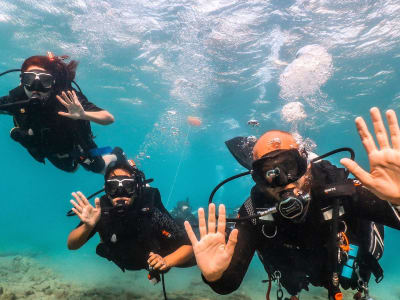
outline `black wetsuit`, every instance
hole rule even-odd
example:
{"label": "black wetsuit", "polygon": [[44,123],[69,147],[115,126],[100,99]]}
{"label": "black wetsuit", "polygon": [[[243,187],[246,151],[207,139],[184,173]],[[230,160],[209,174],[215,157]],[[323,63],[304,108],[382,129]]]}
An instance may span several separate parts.
{"label": "black wetsuit", "polygon": [[[98,147],[93,139],[90,122],[85,120],[75,120],[58,115],[59,110],[65,112],[68,110],[52,94],[46,105],[42,105],[37,102],[32,102],[28,104],[11,106],[0,110],[0,113],[5,113],[13,116],[15,128],[11,131],[11,137],[25,147],[34,158],[38,161],[44,163],[46,158],[52,162],[56,167],[68,172],[75,171],[79,163],[85,168],[94,172],[100,172],[105,168],[104,160],[99,156],[92,156],[89,151]],[[13,103],[28,100],[23,87],[19,86],[9,92],[9,95],[0,98],[0,105]],[[95,112],[103,110],[87,100],[83,94],[76,92],[79,100],[82,106],[85,111]]]}
{"label": "black wetsuit", "polygon": [[182,246],[191,244],[184,229],[175,222],[161,203],[159,191],[155,188],[146,187],[142,196],[140,199],[135,199],[131,207],[126,211],[120,214],[113,212],[105,213],[106,210],[112,209],[109,201],[106,196],[101,197],[102,215],[98,223],[91,233],[88,238],[89,239],[98,231],[101,241],[96,250],[97,254],[113,262],[123,270],[133,270],[148,269],[147,261],[151,252],[161,255],[163,257],[170,254]]}
{"label": "black wetsuit", "polygon": [[[326,287],[329,291],[330,283],[331,257],[329,252],[331,233],[330,223],[324,220],[321,210],[324,206],[324,200],[316,197],[313,188],[317,189],[318,185],[314,184],[311,190],[312,197],[306,219],[303,223],[294,223],[276,217],[270,220],[255,220],[237,223],[238,232],[238,240],[231,263],[220,279],[214,282],[207,282],[216,293],[223,294],[231,293],[239,287],[246,273],[246,272],[256,250],[267,272],[272,274],[277,270],[281,272],[281,284],[292,295],[296,295],[303,289],[308,290],[308,284]],[[400,219],[399,212],[387,202],[379,199],[358,182],[350,179],[343,180],[356,188],[354,197],[342,199],[341,205],[344,212],[339,219],[347,224],[347,234],[351,243],[365,246],[358,251],[366,259],[361,259],[360,271],[364,280],[368,281],[372,271],[375,276],[381,276],[379,266],[374,265],[383,253],[383,227],[380,223],[400,230]],[[240,217],[253,214],[258,210],[273,206],[273,200],[266,198],[255,185],[251,192],[251,197],[244,203],[239,212]],[[336,181],[323,172],[313,172],[313,178],[319,181],[324,181],[328,184]],[[330,169],[334,174],[343,170],[335,167],[324,161],[322,164],[314,164],[312,169]],[[345,289],[357,287],[354,280],[350,281],[340,278],[340,283]]]}

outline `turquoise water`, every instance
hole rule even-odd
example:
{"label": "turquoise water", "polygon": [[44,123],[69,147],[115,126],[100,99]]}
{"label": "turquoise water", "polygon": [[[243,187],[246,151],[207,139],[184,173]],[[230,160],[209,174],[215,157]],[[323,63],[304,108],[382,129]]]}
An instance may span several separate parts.
{"label": "turquoise water", "polygon": [[[22,1],[0,0],[0,71],[19,67],[26,57],[51,51],[58,55],[67,54],[80,62],[76,80],[89,99],[115,116],[116,122],[109,126],[92,125],[99,146],[121,146],[148,176],[155,179],[152,185],[160,189],[164,204],[171,210],[177,201],[189,197],[194,208],[205,206],[211,189],[224,178],[243,171],[224,146],[224,141],[239,135],[258,135],[271,128],[297,132],[314,152],[322,154],[334,148],[349,146],[355,148],[357,161],[368,169],[368,162],[354,126],[354,118],[360,115],[368,119],[370,107],[377,106],[382,110],[399,107],[400,95],[398,88],[400,60],[400,3],[394,1],[222,1],[93,1],[81,0],[59,1]],[[160,292],[160,285],[152,288],[146,281],[144,272],[124,274],[94,253],[97,240],[92,241],[78,251],[72,252],[66,249],[67,235],[77,223],[77,219],[64,217],[69,208],[70,193],[79,189],[88,195],[102,187],[102,176],[79,170],[73,174],[62,173],[50,164],[42,165],[34,161],[25,150],[8,137],[12,122],[9,116],[1,116],[0,131],[2,166],[1,185],[2,193],[0,257],[18,255],[33,258],[68,281],[90,286],[105,282],[116,288],[132,289],[146,293]],[[398,278],[400,263],[397,256],[399,233],[389,228],[386,232],[386,248],[382,263],[387,278],[371,290],[376,299],[400,299],[400,291],[395,283]],[[185,291],[190,282],[196,282],[202,297],[217,298],[207,286],[202,286],[198,270],[194,268],[188,270],[173,270],[167,277],[167,290]],[[252,182],[247,178],[225,186],[214,199],[232,209],[240,205],[248,195]],[[266,287],[259,282],[266,276],[256,257],[241,289],[250,299],[262,299]],[[4,95],[19,83],[18,73],[1,77],[0,94]],[[187,122],[188,115],[202,118],[201,126],[190,126]],[[261,124],[257,127],[248,126],[247,122],[253,118]],[[301,299],[311,299],[310,295],[303,293]]]}

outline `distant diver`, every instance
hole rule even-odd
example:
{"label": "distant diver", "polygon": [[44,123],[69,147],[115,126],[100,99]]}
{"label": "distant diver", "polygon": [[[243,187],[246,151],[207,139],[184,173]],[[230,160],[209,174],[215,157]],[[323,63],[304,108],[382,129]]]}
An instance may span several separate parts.
{"label": "distant diver", "polygon": [[[173,267],[186,267],[194,265],[192,247],[183,227],[176,224],[162,204],[159,191],[146,184],[152,180],[146,180],[143,173],[137,169],[132,161],[119,160],[108,165],[105,175],[105,195],[95,199],[95,206],[91,205],[87,199],[81,192],[73,193],[75,200],[71,200],[71,204],[75,207],[71,210],[77,214],[81,221],[79,225],[69,234],[67,245],[70,250],[75,250],[80,248],[97,232],[102,240],[95,250],[97,254],[115,263],[122,271],[129,270],[138,270],[145,269],[149,271],[149,280],[158,282],[161,275]],[[165,287],[163,283],[165,297]]]}
{"label": "distant diver", "polygon": [[108,163],[117,159],[121,151],[110,147],[98,148],[94,141],[90,121],[103,125],[114,123],[114,117],[107,111],[96,106],[85,97],[78,86],[79,92],[70,85],[74,82],[78,62],[72,60],[67,65],[64,61],[69,56],[55,56],[49,51],[47,56],[32,56],[25,60],[20,70],[16,69],[3,72],[0,76],[12,72],[20,72],[21,84],[9,92],[9,96],[0,97],[0,113],[12,115],[15,127],[11,129],[10,135],[13,140],[18,142],[27,149],[33,158],[39,162],[45,163],[45,157],[56,167],[67,172],[74,172],[80,164],[86,169],[96,173],[102,173]]}
{"label": "distant diver", "polygon": [[[249,147],[247,139],[234,138],[235,143],[226,142],[232,153],[243,151],[248,153],[236,153],[235,157],[251,171],[231,177],[233,179],[250,173],[255,183],[248,198],[239,211],[239,218],[231,220],[237,225],[226,238],[226,214],[224,204],[219,207],[218,227],[215,212],[215,206],[211,201],[216,188],[210,196],[207,231],[204,209],[198,209],[201,240],[197,240],[188,222],[185,226],[192,243],[197,263],[207,284],[219,294],[229,294],[239,287],[256,251],[269,277],[268,283],[277,282],[277,298],[284,299],[284,287],[292,300],[298,299],[299,293],[310,285],[327,288],[329,300],[339,300],[343,298],[340,288],[357,290],[354,299],[370,299],[368,283],[373,273],[376,282],[383,280],[383,271],[378,262],[384,251],[384,225],[400,230],[400,198],[400,131],[394,111],[387,112],[392,148],[378,109],[372,108],[371,115],[380,149],[376,147],[374,140],[362,118],[356,119],[357,128],[368,155],[371,169],[370,173],[364,171],[354,161],[354,153],[350,148],[338,149],[307,162],[307,152],[302,149],[290,133],[277,130],[268,131]],[[345,169],[336,167],[323,158],[344,150],[349,151],[353,158],[340,160],[358,179],[348,179],[349,172]],[[248,160],[250,153],[253,160]],[[269,285],[267,300],[270,292]]]}
{"label": "distant diver", "polygon": [[197,218],[193,212],[190,203],[188,196],[186,199],[182,201],[178,201],[176,205],[170,213],[172,217],[178,224],[183,226],[184,222],[184,221],[188,221],[192,226],[197,227]]}

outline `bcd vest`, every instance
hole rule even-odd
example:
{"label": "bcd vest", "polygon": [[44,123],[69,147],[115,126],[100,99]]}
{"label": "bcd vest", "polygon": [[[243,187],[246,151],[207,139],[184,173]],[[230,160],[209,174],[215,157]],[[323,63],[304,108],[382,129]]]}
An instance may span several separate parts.
{"label": "bcd vest", "polygon": [[[329,252],[332,216],[332,199],[324,198],[321,190],[327,187],[339,187],[345,190],[340,197],[339,214],[340,231],[346,229],[351,243],[359,246],[359,254],[357,258],[360,268],[360,274],[364,281],[368,282],[372,271],[377,280],[382,280],[383,272],[378,262],[383,253],[383,247],[384,229],[382,225],[352,217],[348,215],[349,209],[346,201],[351,200],[352,194],[356,192],[348,177],[348,173],[344,169],[335,167],[327,161],[321,161],[312,165],[312,175],[311,200],[305,221],[301,223],[293,223],[280,217],[275,214],[263,220],[257,219],[251,219],[251,224],[259,233],[261,248],[257,252],[267,272],[272,275],[277,269],[284,274],[291,274],[286,285],[282,282],[287,290],[294,295],[311,283],[316,286],[326,286],[329,274],[329,261],[325,261],[325,265],[318,265],[318,259],[325,257],[329,258]],[[275,205],[275,201],[266,197],[254,187],[249,198],[245,202],[240,210],[240,217],[251,215]],[[340,281],[343,288],[357,288],[356,278],[354,277],[350,280],[341,277]],[[318,270],[324,270],[323,274]]]}
{"label": "bcd vest", "polygon": [[99,222],[97,226],[97,230],[101,238],[101,242],[96,249],[96,253],[100,256],[112,261],[121,268],[122,271],[129,270],[137,270],[147,268],[147,260],[149,252],[159,253],[161,249],[158,239],[159,232],[154,232],[152,225],[152,213],[155,206],[163,213],[167,212],[161,201],[161,198],[158,189],[147,187],[144,188],[142,196],[134,200],[133,204],[124,210],[118,211],[111,206],[109,199],[105,196],[101,197],[100,202],[102,209],[102,214]]}

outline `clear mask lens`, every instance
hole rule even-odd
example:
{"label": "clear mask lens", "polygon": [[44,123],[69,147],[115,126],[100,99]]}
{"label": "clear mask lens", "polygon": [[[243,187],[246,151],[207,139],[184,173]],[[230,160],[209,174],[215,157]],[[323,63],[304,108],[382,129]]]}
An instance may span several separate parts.
{"label": "clear mask lens", "polygon": [[28,72],[23,72],[21,75],[21,83],[29,90],[37,90],[41,91],[44,89],[48,90],[49,88],[50,90],[53,85],[54,81],[54,77],[50,74],[46,73]]}

